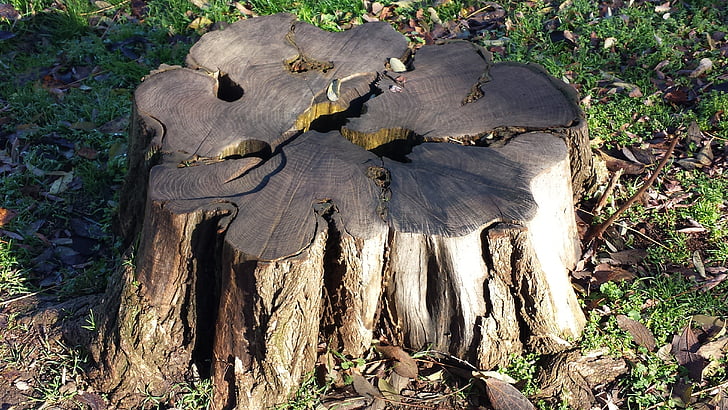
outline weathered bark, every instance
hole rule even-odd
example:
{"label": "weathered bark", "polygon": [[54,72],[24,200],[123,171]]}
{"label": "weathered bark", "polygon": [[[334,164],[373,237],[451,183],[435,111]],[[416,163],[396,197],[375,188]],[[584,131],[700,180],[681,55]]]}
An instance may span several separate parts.
{"label": "weathered bark", "polygon": [[[148,77],[137,89],[131,138],[130,171],[123,193],[120,227],[130,243],[139,236],[135,268],[120,272],[107,291],[106,318],[96,355],[105,374],[103,387],[121,397],[123,391],[167,392],[173,384],[196,372],[215,381],[214,408],[263,408],[285,400],[313,364],[320,339],[347,354],[360,355],[377,334],[414,349],[430,346],[468,359],[483,369],[502,364],[525,347],[545,353],[565,350],[580,333],[585,321],[567,276],[579,253],[572,197],[592,175],[586,127],[574,91],[535,66],[509,63],[492,64],[486,51],[463,41],[424,47],[411,54],[404,38],[385,24],[366,24],[344,33],[326,33],[284,14],[243,21],[204,36],[190,51],[187,68],[166,67]],[[402,74],[388,71],[387,60],[400,57],[410,69]]]}

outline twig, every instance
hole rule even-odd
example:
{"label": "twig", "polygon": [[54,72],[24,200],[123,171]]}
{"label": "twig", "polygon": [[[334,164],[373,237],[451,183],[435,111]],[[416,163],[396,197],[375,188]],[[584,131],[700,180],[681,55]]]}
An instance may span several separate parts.
{"label": "twig", "polygon": [[631,197],[605,221],[600,224],[591,227],[584,237],[584,242],[589,243],[597,238],[601,238],[606,229],[622,215],[654,182],[662,169],[667,163],[670,158],[679,139],[679,136],[674,136],[664,156],[651,175],[638,191]]}
{"label": "twig", "polygon": [[[614,224],[632,232],[653,243],[667,250],[671,250],[671,248],[640,231],[627,225],[623,223],[618,222],[614,222]],[[594,216],[594,214],[590,212],[580,208],[579,207],[579,211],[583,212],[592,216]]]}
{"label": "twig", "polygon": [[594,207],[593,212],[594,215],[599,215],[606,204],[607,201],[624,171],[624,170],[620,168],[615,172],[609,182],[602,195],[599,199]]}
{"label": "twig", "polygon": [[58,287],[58,285],[54,285],[47,288],[34,292],[23,295],[15,298],[0,302],[0,307],[4,307],[9,305],[17,301],[19,301],[29,297],[35,296],[39,294],[43,293],[52,289]]}

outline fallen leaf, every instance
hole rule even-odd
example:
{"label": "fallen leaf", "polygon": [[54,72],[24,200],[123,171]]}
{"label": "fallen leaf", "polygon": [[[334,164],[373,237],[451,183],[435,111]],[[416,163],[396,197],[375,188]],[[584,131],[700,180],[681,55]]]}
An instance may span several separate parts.
{"label": "fallen leaf", "polygon": [[609,49],[616,45],[617,40],[613,37],[609,37],[605,39],[603,47],[605,49]]}
{"label": "fallen leaf", "polygon": [[213,22],[209,19],[207,17],[202,16],[195,18],[187,27],[194,30],[203,29],[210,26]]}
{"label": "fallen leaf", "polygon": [[412,378],[416,378],[418,374],[418,368],[414,359],[399,346],[384,346],[378,345],[376,348],[384,357],[396,361],[393,370],[403,377]]}
{"label": "fallen leaf", "polygon": [[595,283],[593,285],[597,287],[606,282],[616,282],[634,279],[636,275],[632,272],[625,269],[607,264],[599,264],[594,270],[593,278]]}
{"label": "fallen leaf", "polygon": [[707,360],[713,360],[717,361],[722,359],[725,355],[725,349],[728,344],[728,335],[721,338],[711,342],[706,343],[697,350],[697,354]]}
{"label": "fallen leaf", "polygon": [[5,208],[0,208],[0,227],[1,227],[9,223],[17,214],[18,213],[13,210]]}
{"label": "fallen leaf", "polygon": [[705,144],[695,156],[695,159],[703,165],[706,166],[710,166],[714,159],[714,155],[712,151],[710,142]]}
{"label": "fallen leaf", "polygon": [[700,289],[704,291],[707,291],[715,287],[723,282],[728,278],[728,274],[724,273],[720,274],[718,274],[715,278],[702,282],[698,289]]}
{"label": "fallen leaf", "polygon": [[245,4],[238,2],[234,2],[234,5],[237,10],[241,13],[248,17],[253,17],[257,14]]}
{"label": "fallen leaf", "polygon": [[98,152],[90,147],[83,146],[79,148],[78,148],[76,152],[78,155],[82,157],[87,159],[92,160],[96,159],[98,155]]}
{"label": "fallen leaf", "polygon": [[614,172],[620,169],[622,169],[625,174],[637,175],[643,173],[645,168],[643,164],[637,163],[632,162],[613,157],[603,152],[600,152],[608,170]]}
{"label": "fallen leaf", "polygon": [[66,172],[68,173],[63,173],[63,175],[52,183],[49,190],[49,194],[54,195],[59,194],[66,191],[73,180],[74,177],[73,172]]}
{"label": "fallen leaf", "polygon": [[657,6],[655,6],[654,11],[657,13],[664,13],[670,11],[671,7],[670,5],[670,1],[669,1]]}
{"label": "fallen leaf", "polygon": [[73,398],[80,402],[89,406],[90,410],[105,410],[107,407],[106,403],[102,397],[95,393],[80,392]]}
{"label": "fallen leaf", "polygon": [[201,9],[206,9],[210,7],[210,3],[206,0],[190,0],[194,5]]}
{"label": "fallen leaf", "polygon": [[629,97],[634,98],[639,98],[643,97],[643,94],[638,86],[630,91],[629,92]]}
{"label": "fallen leaf", "polygon": [[697,272],[702,278],[706,278],[706,276],[704,264],[700,255],[699,251],[696,250],[693,254],[692,257],[692,261],[695,268]]}
{"label": "fallen leaf", "polygon": [[654,351],[656,347],[655,338],[649,329],[643,324],[624,315],[617,315],[616,318],[618,326],[623,330],[629,333],[633,340],[640,346],[644,347],[650,351]]}
{"label": "fallen leaf", "polygon": [[489,378],[485,380],[486,392],[492,408],[495,410],[531,410],[536,408],[520,391],[510,384],[494,378]]}
{"label": "fallen leaf", "polygon": [[377,382],[377,386],[379,390],[385,398],[392,398],[399,394],[399,393],[387,380],[383,378],[379,378]]}
{"label": "fallen leaf", "polygon": [[509,376],[495,371],[472,371],[472,377],[480,379],[484,381],[490,378],[494,378],[510,384],[515,384],[516,380]]}
{"label": "fallen leaf", "polygon": [[694,78],[701,76],[703,74],[708,71],[713,67],[713,63],[712,62],[709,58],[702,58],[699,62],[698,67],[697,67],[693,70],[690,72],[689,77]]}
{"label": "fallen leaf", "polygon": [[692,380],[697,382],[701,380],[702,371],[705,366],[705,362],[702,357],[696,353],[699,347],[697,338],[690,325],[686,325],[680,336],[674,336],[672,344],[672,354],[676,357],[678,364],[685,367],[688,371],[688,375]]}
{"label": "fallen leaf", "polygon": [[609,253],[610,258],[619,264],[624,265],[633,265],[641,263],[645,259],[647,255],[646,250],[640,249],[629,249],[621,251]]}
{"label": "fallen leaf", "polygon": [[383,397],[382,393],[363,376],[355,372],[351,374],[353,382],[352,384],[355,391],[360,395],[367,398],[378,398]]}
{"label": "fallen leaf", "polygon": [[720,318],[715,316],[701,315],[694,315],[691,317],[691,321],[699,325],[709,338],[713,338],[718,337],[722,335],[726,332],[726,321]]}
{"label": "fallen leaf", "polygon": [[0,3],[0,18],[11,20],[16,20],[20,19],[20,13],[10,4],[4,3]]}

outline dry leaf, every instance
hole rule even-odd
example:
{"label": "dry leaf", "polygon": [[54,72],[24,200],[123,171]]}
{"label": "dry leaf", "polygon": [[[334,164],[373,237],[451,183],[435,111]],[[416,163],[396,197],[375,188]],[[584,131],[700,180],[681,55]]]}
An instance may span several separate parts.
{"label": "dry leaf", "polygon": [[702,164],[706,166],[711,165],[714,159],[714,155],[712,151],[710,141],[701,148],[699,152],[695,155],[695,159]]}
{"label": "dry leaf", "polygon": [[56,179],[51,185],[49,191],[50,194],[55,195],[66,191],[73,180],[74,176],[73,172],[63,173],[63,174],[60,178]]}
{"label": "dry leaf", "polygon": [[609,49],[616,45],[617,40],[613,37],[609,37],[605,39],[603,48],[605,49]]}
{"label": "dry leaf", "polygon": [[377,386],[379,390],[383,395],[386,398],[392,399],[393,397],[398,395],[399,393],[387,380],[383,378],[379,378],[377,382]]}
{"label": "dry leaf", "polygon": [[356,392],[360,395],[367,398],[378,398],[383,397],[382,393],[374,386],[361,375],[355,372],[351,374],[353,382],[353,387]]}
{"label": "dry leaf", "polygon": [[492,408],[495,410],[536,410],[533,405],[520,391],[510,384],[494,378],[489,378],[485,380],[486,392]]}
{"label": "dry leaf", "polygon": [[624,315],[617,315],[616,318],[618,326],[623,330],[630,334],[635,343],[646,348],[650,351],[654,351],[656,346],[655,338],[649,329],[643,324]]}
{"label": "dry leaf", "polygon": [[98,155],[98,152],[90,147],[83,146],[77,149],[77,154],[82,157],[87,159],[92,160],[96,159]]}
{"label": "dry leaf", "polygon": [[725,320],[715,316],[701,315],[694,315],[691,317],[691,321],[699,325],[709,338],[714,338],[719,337],[726,333],[726,324]]}
{"label": "dry leaf", "polygon": [[597,286],[607,282],[618,282],[626,280],[630,280],[635,278],[635,274],[625,269],[604,263],[602,263],[595,267],[593,277],[595,281],[594,285]]}
{"label": "dry leaf", "polygon": [[194,5],[201,9],[206,9],[210,7],[210,3],[206,0],[190,0]]}
{"label": "dry leaf", "polygon": [[386,358],[391,359],[398,362],[394,364],[393,370],[401,376],[409,378],[416,378],[418,375],[418,368],[414,359],[399,346],[380,346],[375,347]]}
{"label": "dry leaf", "polygon": [[697,350],[697,354],[707,360],[712,360],[717,361],[722,359],[725,355],[726,346],[728,345],[728,335],[721,338],[711,342],[706,343]]}
{"label": "dry leaf", "polygon": [[79,392],[74,398],[75,400],[80,402],[89,406],[90,410],[105,410],[107,407],[106,403],[102,397],[95,393]]}
{"label": "dry leaf", "polygon": [[644,170],[644,165],[639,163],[635,163],[613,157],[603,152],[600,152],[602,158],[605,162],[606,166],[608,170],[614,172],[620,169],[622,169],[625,174],[637,175],[642,173]]}
{"label": "dry leaf", "polygon": [[202,16],[195,18],[188,26],[188,28],[195,30],[201,29],[210,26],[212,23],[212,21],[206,17]]}
{"label": "dry leaf", "polygon": [[670,1],[668,1],[664,3],[655,7],[655,9],[654,9],[656,13],[665,13],[669,11],[670,11],[671,7],[670,6]]}
{"label": "dry leaf", "polygon": [[630,249],[621,251],[609,253],[610,258],[617,263],[621,265],[633,265],[641,263],[645,259],[647,255],[646,250],[640,249]]}
{"label": "dry leaf", "polygon": [[1,227],[9,223],[17,214],[18,213],[13,210],[5,208],[0,208],[0,227]]}
{"label": "dry leaf", "polygon": [[696,353],[699,347],[698,340],[691,327],[688,324],[683,330],[682,335],[673,337],[672,350],[672,354],[676,357],[678,364],[685,367],[688,371],[689,377],[695,381],[700,381],[702,372],[705,365],[704,359]]}
{"label": "dry leaf", "polygon": [[500,373],[495,371],[472,371],[472,377],[480,379],[484,381],[490,378],[494,378],[510,384],[514,384],[517,382],[513,378],[505,374]]}
{"label": "dry leaf", "polygon": [[695,78],[710,70],[711,69],[713,65],[712,61],[708,58],[702,58],[699,62],[699,66],[692,71],[691,71],[689,75],[691,78]]}

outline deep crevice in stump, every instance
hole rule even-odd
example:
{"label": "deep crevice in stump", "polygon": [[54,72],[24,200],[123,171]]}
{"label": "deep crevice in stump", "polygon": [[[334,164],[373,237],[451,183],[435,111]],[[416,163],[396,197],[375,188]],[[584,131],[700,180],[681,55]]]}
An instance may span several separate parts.
{"label": "deep crevice in stump", "polygon": [[[327,33],[281,14],[243,21],[206,35],[191,49],[186,68],[166,67],[149,76],[137,89],[130,147],[130,170],[122,195],[121,229],[129,243],[140,236],[136,269],[124,271],[111,283],[104,307],[107,319],[95,356],[108,371],[102,387],[123,399],[124,391],[167,392],[175,382],[196,373],[214,379],[214,408],[262,408],[285,400],[314,362],[319,341],[332,342],[331,347],[356,357],[367,349],[375,335],[414,349],[429,346],[469,360],[484,369],[501,365],[525,347],[545,353],[563,350],[580,332],[585,321],[567,277],[576,260],[578,249],[572,197],[592,175],[586,126],[574,92],[540,68],[521,64],[491,62],[486,51],[463,41],[424,47],[409,55],[406,40],[384,23],[370,23],[342,33]],[[391,57],[403,57],[410,71],[394,74],[386,67]],[[272,38],[264,44],[256,40],[262,35]]]}

